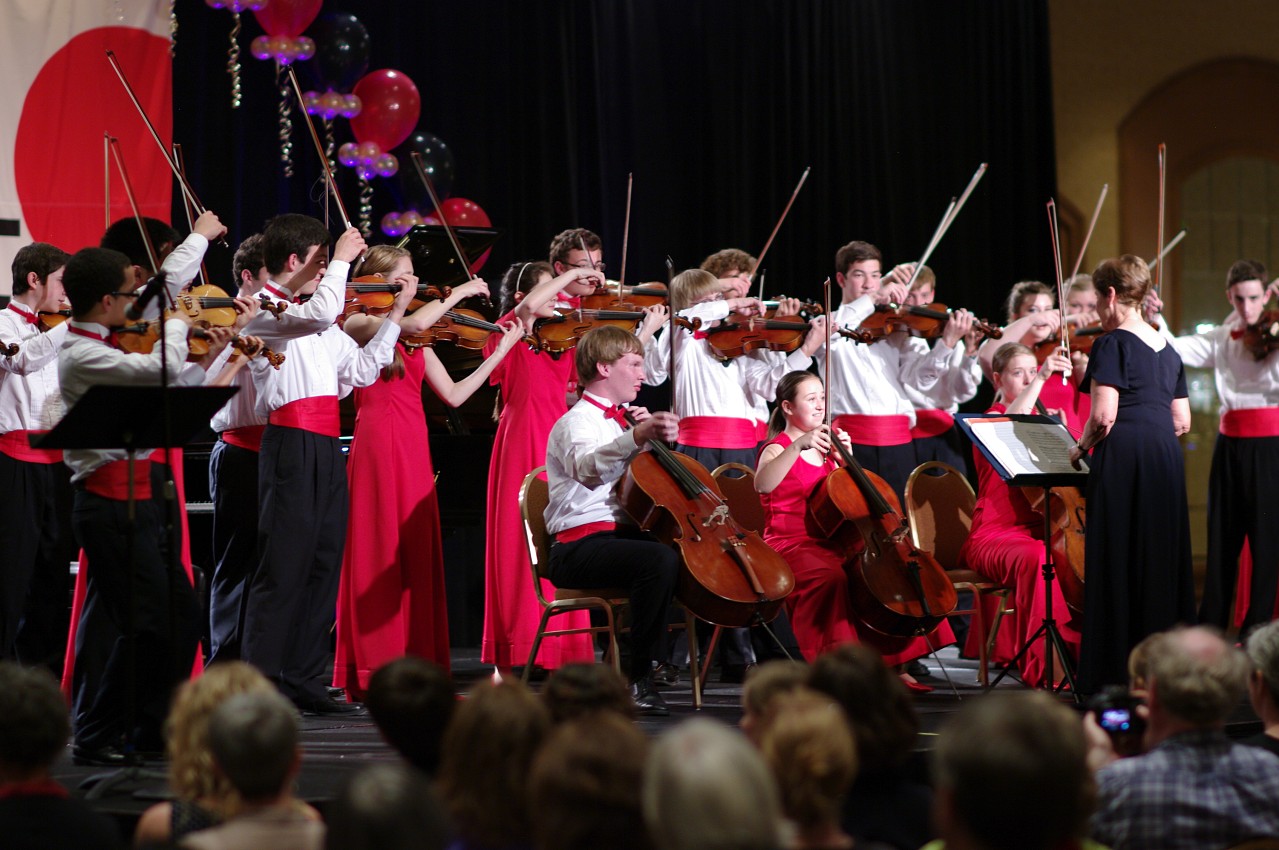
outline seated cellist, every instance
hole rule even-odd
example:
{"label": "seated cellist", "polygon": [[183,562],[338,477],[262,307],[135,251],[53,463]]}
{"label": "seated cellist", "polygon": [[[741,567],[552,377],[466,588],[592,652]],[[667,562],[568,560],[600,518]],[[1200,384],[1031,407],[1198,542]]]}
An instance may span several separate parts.
{"label": "seated cellist", "polygon": [[[990,658],[995,663],[1009,664],[1022,645],[1042,624],[1045,606],[1041,567],[1044,561],[1043,516],[1032,508],[1025,488],[1008,486],[981,453],[973,449],[979,484],[977,501],[969,536],[960,553],[961,564],[996,582],[1016,588],[1011,605],[1013,609],[998,632]],[[1071,371],[1071,361],[1058,353],[1051,354],[1040,367],[1031,349],[1019,343],[1005,343],[994,355],[992,373],[997,396],[988,413],[1033,414],[1038,397],[1050,375],[1055,382]],[[1070,616],[1058,582],[1052,584],[1054,615],[1069,652],[1077,659],[1080,637],[1079,630],[1068,621]],[[1039,684],[1044,674],[1043,642],[1038,640],[1021,659],[1020,672],[1024,682],[1033,686]],[[966,653],[977,655],[977,642],[985,637],[970,631]]]}
{"label": "seated cellist", "polygon": [[[663,698],[653,689],[651,672],[656,647],[665,635],[665,616],[673,596],[680,560],[677,551],[652,539],[635,525],[618,501],[613,484],[626,472],[630,460],[653,439],[674,441],[678,435],[678,419],[670,412],[649,413],[645,408],[625,406],[635,399],[644,377],[643,346],[635,336],[620,328],[605,326],[587,332],[577,344],[575,361],[582,399],[558,420],[549,435],[546,458],[549,500],[545,515],[546,528],[554,537],[549,563],[550,582],[561,587],[618,587],[628,589],[631,611],[630,692],[639,714],[663,716],[669,713]],[[628,429],[626,414],[638,423]]]}

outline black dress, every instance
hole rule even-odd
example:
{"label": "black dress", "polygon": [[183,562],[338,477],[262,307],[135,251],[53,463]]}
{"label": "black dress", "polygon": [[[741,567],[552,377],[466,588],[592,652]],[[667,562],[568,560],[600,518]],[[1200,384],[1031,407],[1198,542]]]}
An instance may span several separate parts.
{"label": "black dress", "polygon": [[1157,352],[1131,331],[1117,330],[1101,336],[1094,344],[1081,389],[1089,392],[1093,380],[1118,389],[1118,412],[1112,430],[1093,450],[1087,494],[1086,574],[1079,684],[1081,692],[1092,693],[1104,685],[1127,683],[1127,653],[1146,636],[1181,623],[1194,623],[1194,592],[1183,456],[1172,422],[1171,401],[1188,396],[1182,361],[1170,344]]}

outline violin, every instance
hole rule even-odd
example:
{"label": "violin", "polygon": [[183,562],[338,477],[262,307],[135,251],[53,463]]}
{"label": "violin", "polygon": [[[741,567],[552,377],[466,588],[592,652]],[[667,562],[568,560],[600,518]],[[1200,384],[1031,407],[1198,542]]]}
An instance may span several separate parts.
{"label": "violin", "polygon": [[[503,333],[505,329],[501,326],[486,320],[478,312],[461,308],[455,308],[446,312],[440,321],[428,328],[420,334],[402,335],[399,340],[410,350],[425,347],[433,347],[438,344],[454,344],[461,348],[469,350],[482,350],[493,333]],[[535,347],[538,341],[533,336],[526,336],[525,340]]]}
{"label": "violin", "polygon": [[20,346],[16,343],[7,343],[0,342],[0,356],[8,357],[12,357],[18,354],[20,350]]}
{"label": "violin", "polygon": [[[680,552],[682,565],[675,595],[696,617],[724,627],[741,627],[772,621],[794,586],[794,576],[787,562],[756,533],[735,521],[716,481],[701,463],[654,440],[649,443],[651,450],[638,453],[617,485],[618,502],[641,527]],[[635,424],[628,412],[628,422]]]}
{"label": "violin", "polygon": [[850,556],[844,565],[849,575],[849,590],[852,604],[867,625],[883,634],[904,637],[927,634],[957,606],[957,595],[953,584],[933,554],[916,548],[911,539],[909,524],[901,513],[899,499],[889,484],[880,477],[863,469],[841,440],[834,440],[844,465],[828,474],[808,498],[808,513],[822,537],[828,538]]}
{"label": "violin", "polygon": [[640,310],[596,308],[559,310],[555,316],[536,319],[533,326],[534,348],[538,351],[557,355],[574,348],[584,334],[596,327],[614,325],[631,332],[646,314]]}
{"label": "violin", "polygon": [[[118,327],[112,330],[112,342],[119,350],[137,354],[151,354],[160,338],[160,323],[157,319]],[[236,333],[228,343],[231,347],[251,358],[261,354],[275,370],[279,370],[286,357],[264,346],[258,345]],[[210,351],[208,329],[193,325],[188,332],[188,351],[187,362],[196,362]]]}
{"label": "violin", "polygon": [[800,347],[811,327],[808,321],[799,319],[765,319],[752,318],[739,322],[723,322],[705,331],[712,353],[723,362],[759,349],[789,353]]}
{"label": "violin", "polygon": [[595,294],[582,296],[580,303],[582,309],[628,310],[641,310],[645,307],[667,303],[669,293],[666,284],[654,282],[635,286],[609,287]]}
{"label": "violin", "polygon": [[[874,312],[859,326],[875,339],[883,338],[901,329],[915,336],[931,339],[941,336],[953,311],[940,302],[927,305],[903,305],[899,307],[888,304],[877,304]],[[987,337],[999,340],[1002,336],[1002,329],[984,320],[974,320],[974,327]]]}
{"label": "violin", "polygon": [[[1093,344],[1097,338],[1107,332],[1097,323],[1069,331],[1069,350],[1071,354],[1080,353],[1089,356]],[[1034,351],[1037,361],[1042,364],[1045,359],[1062,346],[1060,334],[1053,335],[1034,345]]]}
{"label": "violin", "polygon": [[67,309],[55,311],[38,311],[37,315],[40,331],[46,332],[62,324],[71,318],[71,311]]}
{"label": "violin", "polygon": [[[342,319],[352,314],[383,315],[390,311],[401,288],[399,284],[387,280],[383,274],[375,274],[355,278],[347,284]],[[449,288],[441,289],[432,285],[421,283],[417,284],[417,295],[407,308],[408,313],[424,305],[426,301],[441,300],[449,294]]]}
{"label": "violin", "polygon": [[1264,360],[1269,354],[1279,348],[1279,309],[1271,308],[1263,311],[1258,321],[1244,328],[1241,339],[1245,348],[1258,361]]}

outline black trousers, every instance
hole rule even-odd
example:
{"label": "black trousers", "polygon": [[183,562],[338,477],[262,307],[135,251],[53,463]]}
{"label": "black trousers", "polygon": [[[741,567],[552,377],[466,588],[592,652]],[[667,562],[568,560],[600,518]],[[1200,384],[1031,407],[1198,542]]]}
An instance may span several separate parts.
{"label": "black trousers", "polygon": [[338,439],[294,428],[267,425],[259,454],[259,483],[258,564],[247,582],[241,650],[243,659],[258,667],[289,699],[300,701],[326,698],[326,674],[330,655],[328,633],[334,620],[348,509],[348,492],[345,467]]}
{"label": "black trousers", "polygon": [[956,468],[975,485],[976,480],[975,475],[972,444],[962,433],[957,426],[952,425],[950,429],[936,436],[916,438],[913,442],[915,454],[914,462],[916,466],[928,461],[938,461],[946,463]]}
{"label": "black trousers", "polygon": [[910,474],[916,466],[915,444],[912,442],[893,446],[877,446],[858,444],[852,445],[854,457],[865,470],[873,472],[885,480],[897,495],[900,502],[904,503],[904,490]]}
{"label": "black trousers", "polygon": [[1279,471],[1279,437],[1230,437],[1219,434],[1214,449],[1210,476],[1208,506],[1209,548],[1203,601],[1199,613],[1200,621],[1225,629],[1230,625],[1238,572],[1238,558],[1246,535],[1250,547],[1252,563],[1248,610],[1240,627],[1241,633],[1273,619],[1279,580],[1279,510],[1273,496],[1273,475]]}
{"label": "black trousers", "polygon": [[209,611],[210,663],[240,659],[245,585],[257,562],[258,550],[259,487],[259,453],[220,441],[214,445],[210,458],[209,485],[214,507],[212,530],[214,569],[209,585]]}
{"label": "black trousers", "polygon": [[641,531],[620,530],[592,535],[580,540],[552,546],[549,560],[549,578],[556,586],[574,588],[615,587],[628,589],[631,603],[631,650],[629,676],[632,682],[648,676],[666,635],[666,613],[673,597],[680,564],[678,553],[671,547],[653,540]]}
{"label": "black trousers", "polygon": [[[130,534],[127,503],[76,490],[71,524],[88,560],[86,596],[77,631],[72,713],[75,742],[91,750],[118,744],[127,731],[141,749],[162,747],[161,731],[173,687],[190,674],[200,633],[198,600],[176,558],[167,558],[162,505],[150,499],[137,502],[130,561]],[[136,708],[136,726],[130,729],[127,722],[130,691]],[[130,671],[128,639],[134,637],[134,662]]]}
{"label": "black trousers", "polygon": [[32,463],[0,454],[0,491],[5,497],[4,511],[0,511],[0,551],[3,555],[3,567],[0,571],[0,657],[17,660],[26,665],[41,665],[60,672],[68,630],[69,564],[77,555],[70,520],[72,501],[69,469],[62,463]]}

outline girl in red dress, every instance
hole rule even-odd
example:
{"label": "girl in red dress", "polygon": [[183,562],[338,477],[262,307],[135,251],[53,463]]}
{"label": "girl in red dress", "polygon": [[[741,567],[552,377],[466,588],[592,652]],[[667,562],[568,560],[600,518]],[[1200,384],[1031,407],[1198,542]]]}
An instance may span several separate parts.
{"label": "girl in red dress", "polygon": [[[1045,609],[1044,584],[1040,570],[1044,559],[1043,516],[1030,507],[1024,488],[1008,486],[981,453],[974,450],[978,481],[978,497],[969,536],[960,553],[960,564],[998,583],[1015,586],[1012,612],[1004,618],[991,654],[991,661],[1007,664],[1042,623]],[[1017,414],[1034,413],[1035,402],[1046,384],[1060,385],[1059,375],[1071,373],[1071,362],[1058,353],[1051,354],[1040,367],[1031,349],[1016,342],[1001,345],[992,361],[996,400],[988,412]],[[1054,618],[1072,656],[1077,658],[1081,633],[1069,622],[1070,614],[1058,583],[1052,583]],[[1043,642],[1039,639],[1023,657],[1019,668],[1024,682],[1037,686],[1044,674]],[[970,630],[967,651],[976,656],[979,636]],[[986,622],[991,622],[995,612],[993,603]]]}
{"label": "girl in red dress", "polygon": [[[795,587],[784,603],[801,652],[810,663],[824,651],[850,641],[859,641],[878,650],[889,665],[903,665],[930,652],[925,638],[902,638],[885,636],[860,623],[851,606],[844,566],[848,554],[819,535],[808,518],[807,501],[814,489],[836,466],[830,451],[832,447],[830,427],[824,424],[825,404],[823,384],[814,374],[798,370],[785,375],[778,385],[775,410],[770,421],[770,437],[760,454],[755,480],[766,514],[765,541],[785,558],[795,575]],[[943,624],[931,634],[937,646],[954,641],[948,625]],[[904,673],[901,678],[914,690],[931,690]],[[836,437],[851,450],[850,437],[840,430]]]}
{"label": "girl in red dress", "polygon": [[[399,342],[396,357],[375,384],[355,391],[356,423],[347,465],[350,493],[348,528],[338,598],[334,686],[346,689],[349,700],[362,701],[372,673],[388,661],[410,653],[430,660],[448,670],[450,663],[446,600],[437,496],[422,397],[423,380],[448,406],[457,407],[475,391],[526,333],[521,322],[515,319],[494,341],[492,354],[472,373],[456,384],[431,348],[409,349]],[[402,337],[427,330],[461,299],[489,293],[486,282],[476,279],[455,287],[445,299],[430,302],[401,320]],[[408,251],[383,244],[369,250],[357,273],[362,276],[382,274],[387,280],[417,285]],[[355,313],[344,322],[345,331],[360,343],[372,337],[383,318]]]}
{"label": "girl in red dress", "polygon": [[[499,675],[509,675],[511,668],[527,663],[542,611],[532,583],[531,568],[518,500],[520,486],[528,472],[545,464],[547,440],[554,423],[568,410],[567,398],[574,382],[572,352],[556,357],[520,346],[493,371],[489,381],[500,386],[501,411],[489,470],[486,519],[485,608],[481,661],[495,666]],[[513,264],[502,280],[502,322],[517,318],[530,328],[536,319],[553,316],[557,298],[574,299],[592,292],[605,281],[602,273],[592,268],[571,267],[557,278],[547,262]],[[536,662],[547,670],[569,663],[594,660],[589,634],[562,637],[542,642]],[[589,627],[587,611],[558,616],[556,628]],[[549,583],[543,583],[548,598],[555,592]]]}

